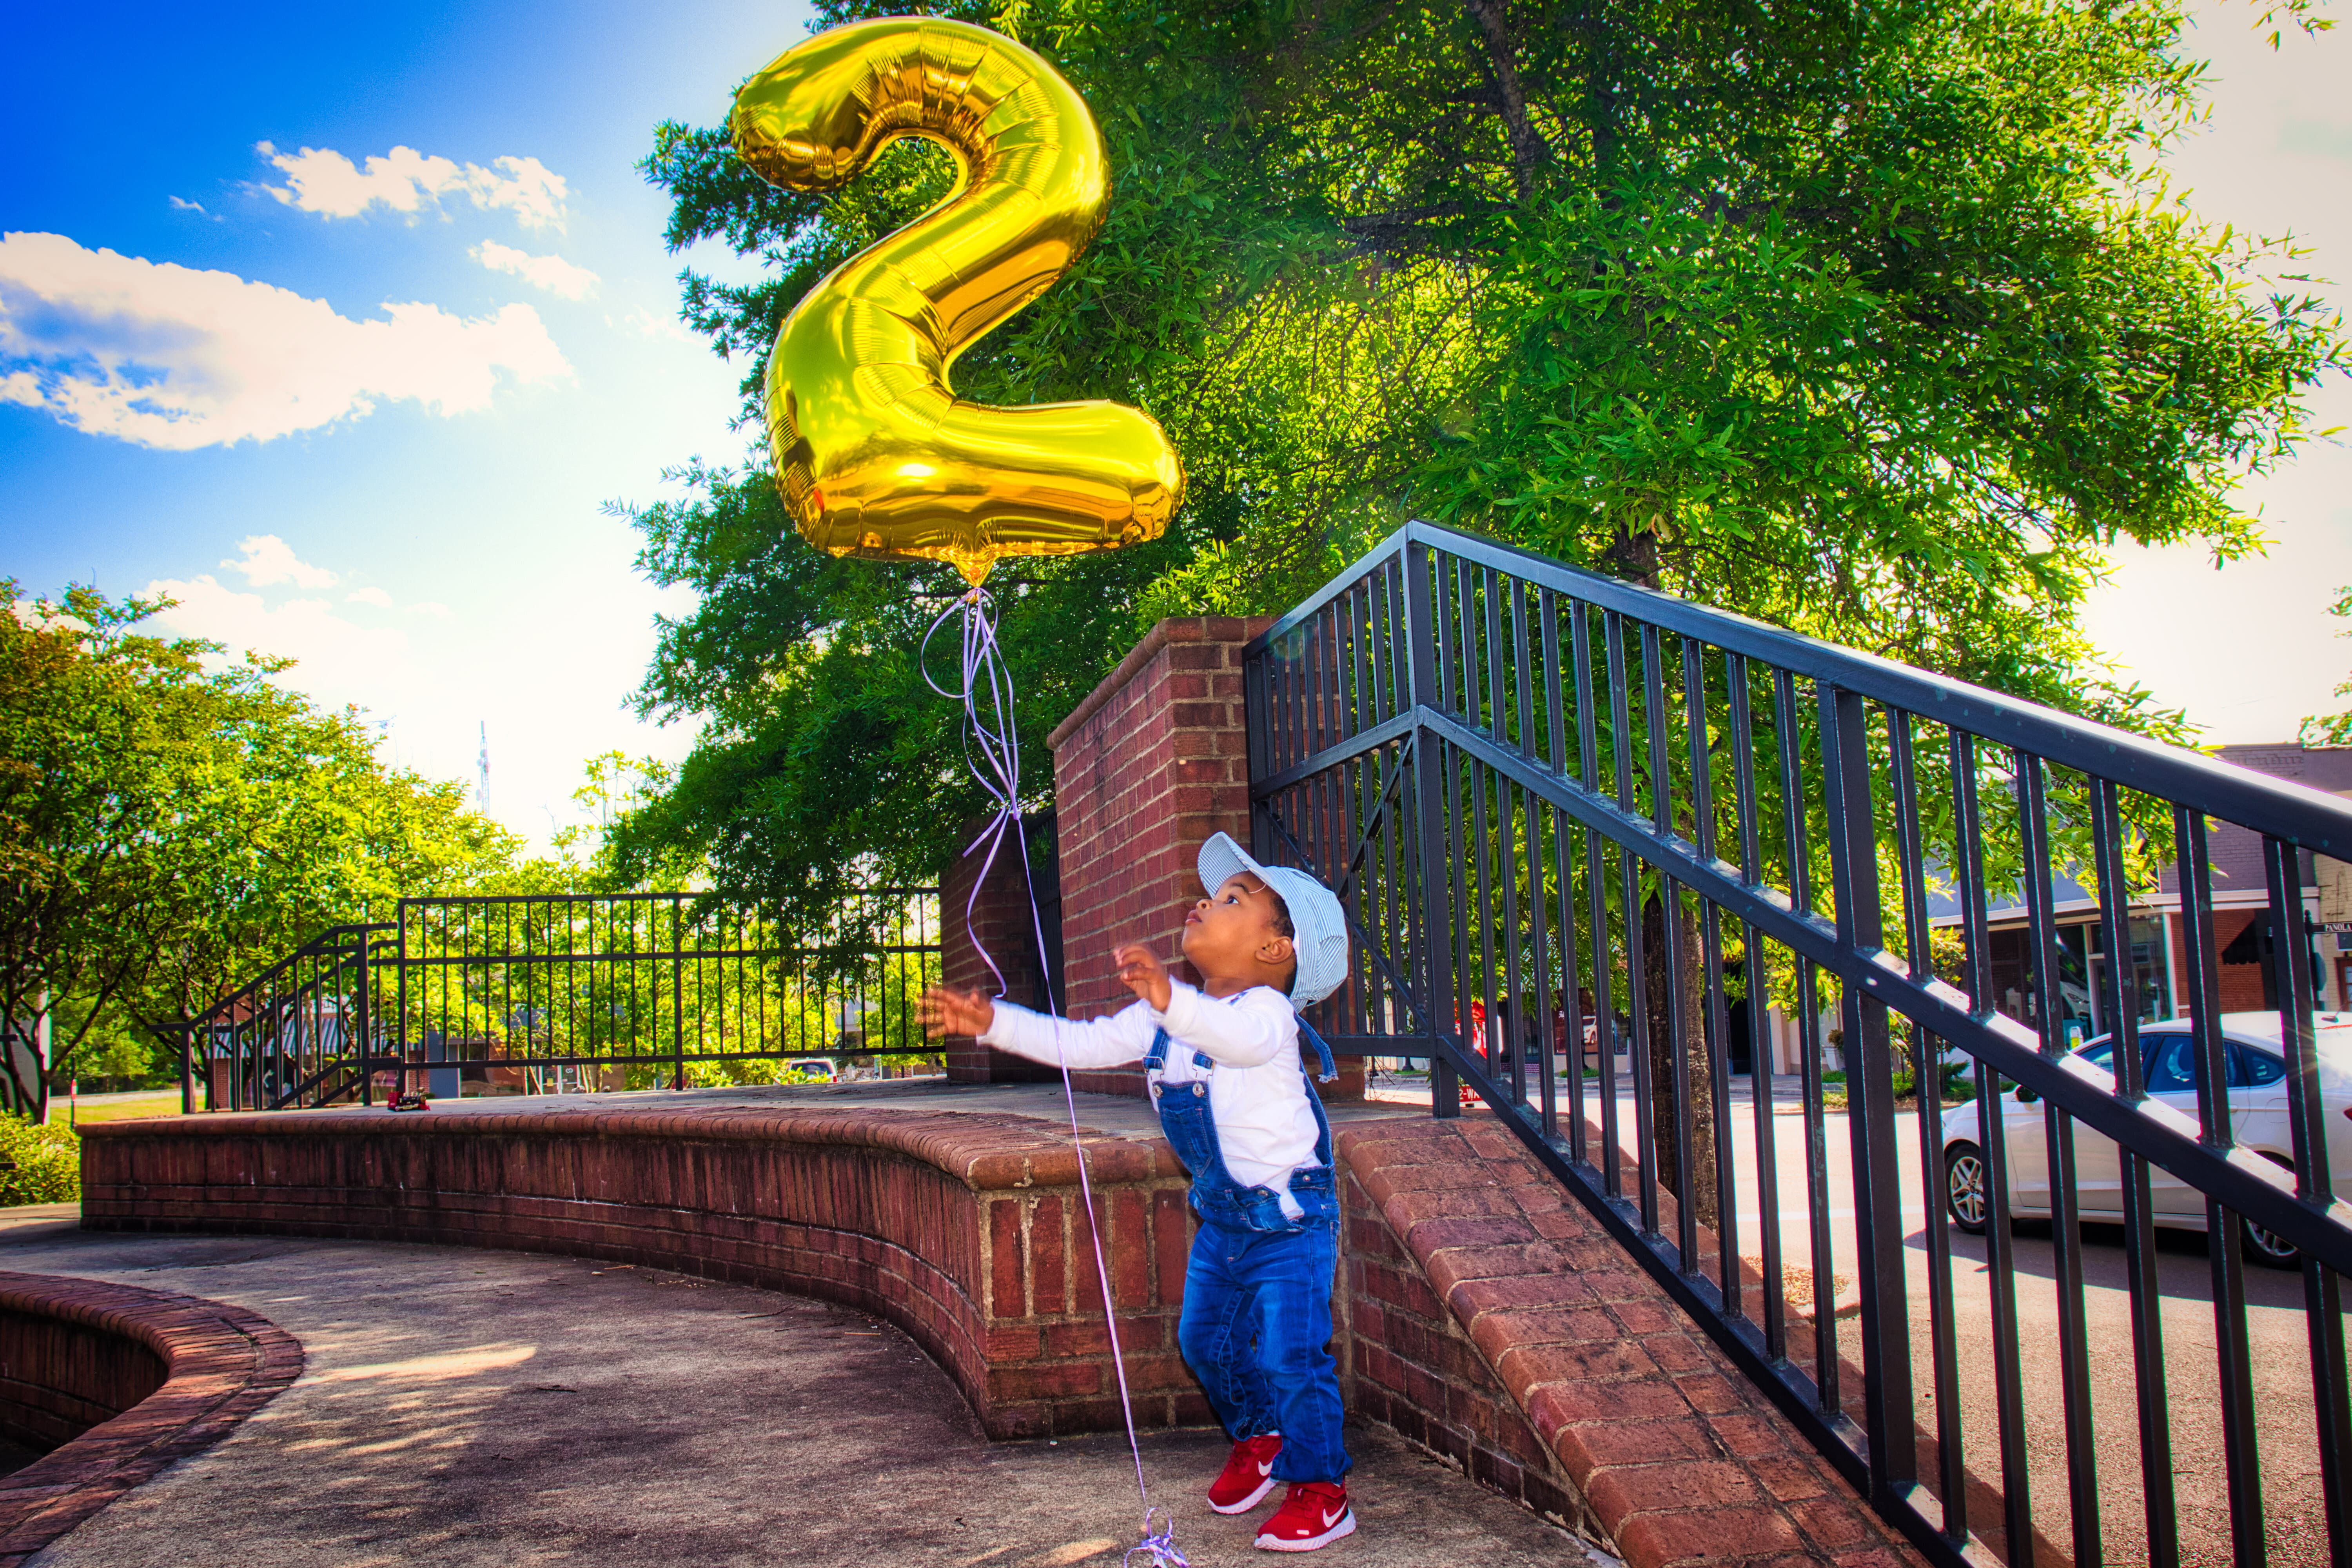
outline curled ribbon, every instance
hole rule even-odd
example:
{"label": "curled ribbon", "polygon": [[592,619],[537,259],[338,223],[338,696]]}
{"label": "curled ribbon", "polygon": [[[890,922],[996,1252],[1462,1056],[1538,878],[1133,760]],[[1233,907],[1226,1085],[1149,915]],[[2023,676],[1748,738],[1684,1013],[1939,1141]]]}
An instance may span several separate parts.
{"label": "curled ribbon", "polygon": [[[970,932],[978,898],[1010,830],[1026,884],[1030,867],[1019,804],[1018,736],[1011,678],[996,638],[993,598],[975,585],[936,619],[924,637],[918,661],[925,681],[939,695],[961,703],[965,716],[963,742],[968,768],[997,807],[992,819],[964,851],[966,857],[988,847],[966,904],[966,930]],[[1173,1518],[1165,1508],[1150,1504],[1101,1237],[1102,1228],[1095,1202],[1066,1059],[1058,1063],[1094,1254],[1126,1431],[1143,1512],[1140,1542],[1128,1551],[1121,1568],[1191,1568],[1172,1541]],[[931,643],[952,618],[961,622],[960,680],[953,689],[933,679],[929,663]],[[1029,888],[1033,929],[1049,1015],[1056,1011],[1034,889]],[[1003,994],[1005,978],[975,934],[971,939]]]}

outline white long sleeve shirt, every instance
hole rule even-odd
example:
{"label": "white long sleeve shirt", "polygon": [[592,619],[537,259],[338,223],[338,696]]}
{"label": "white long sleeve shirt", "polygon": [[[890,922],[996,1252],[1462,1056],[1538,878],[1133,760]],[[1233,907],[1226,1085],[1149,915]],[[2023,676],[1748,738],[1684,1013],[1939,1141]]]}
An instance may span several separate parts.
{"label": "white long sleeve shirt", "polygon": [[[1157,1029],[1164,1026],[1171,1037],[1164,1067],[1150,1082],[1155,1104],[1163,1086],[1182,1086],[1204,1080],[1221,1154],[1233,1180],[1244,1186],[1265,1186],[1277,1194],[1286,1215],[1295,1219],[1300,1211],[1287,1191],[1292,1172],[1315,1166],[1318,1131],[1299,1056],[1297,1017],[1286,995],[1263,985],[1219,1000],[1181,982],[1172,982],[1169,1006],[1160,1012],[1141,999],[1113,1015],[1082,1022],[1048,1017],[999,1000],[981,1042],[1052,1066],[1097,1070],[1139,1062],[1147,1055]],[[1195,1063],[1196,1051],[1213,1059],[1210,1068]]]}

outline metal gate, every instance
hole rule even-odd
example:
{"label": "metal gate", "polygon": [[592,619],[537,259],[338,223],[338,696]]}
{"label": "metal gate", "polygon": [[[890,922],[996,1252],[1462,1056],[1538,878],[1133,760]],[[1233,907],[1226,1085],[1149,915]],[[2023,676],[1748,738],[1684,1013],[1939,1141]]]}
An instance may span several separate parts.
{"label": "metal gate", "polygon": [[[1434,1114],[1456,1115],[1458,1079],[1562,1182],[1866,1497],[1934,1562],[2033,1561],[2038,1535],[2076,1562],[2263,1562],[2282,1540],[2352,1563],[2352,1434],[2339,1274],[2352,1266],[2352,1215],[2330,1184],[2352,1168],[2352,1034],[2317,1026],[2308,942],[2275,942],[2269,960],[2285,1025],[2269,1059],[2221,1016],[2214,837],[2232,833],[2259,850],[2257,883],[2286,930],[2300,929],[2313,854],[2352,858],[2352,807],[2325,796],[1997,694],[1415,522],[1252,642],[1246,653],[1255,848],[1337,887],[1353,925],[1355,973],[1321,1016],[1333,1044],[1364,1054],[1431,1058]],[[2126,960],[2152,901],[2178,902],[2178,980],[2161,999]],[[1991,913],[2020,904],[2024,959],[2010,1015],[1993,1005]],[[2096,901],[2087,927],[2104,963],[2076,974],[2055,908],[2060,894]],[[2065,1022],[2076,989],[2095,993],[2107,1037],[2086,1047]],[[2278,1147],[2254,1148],[2244,1113],[2276,1103]],[[1765,1043],[1777,1027],[1797,1037],[1790,1084]],[[2003,1220],[2045,1209],[2048,1245]],[[1850,1321],[1836,1308],[1842,1269],[1859,1305]]]}

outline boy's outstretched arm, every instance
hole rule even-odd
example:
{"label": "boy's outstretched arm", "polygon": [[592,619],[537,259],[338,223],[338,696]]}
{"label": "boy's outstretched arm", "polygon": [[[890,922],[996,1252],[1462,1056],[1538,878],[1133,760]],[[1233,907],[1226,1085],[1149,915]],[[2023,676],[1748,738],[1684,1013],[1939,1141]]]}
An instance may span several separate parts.
{"label": "boy's outstretched arm", "polygon": [[1156,1026],[1148,1008],[1136,1006],[1083,1023],[1047,1016],[977,992],[934,985],[924,993],[919,1006],[927,1032],[934,1037],[946,1034],[969,1034],[984,1044],[1048,1065],[1090,1069],[1122,1066],[1140,1060],[1148,1051]]}

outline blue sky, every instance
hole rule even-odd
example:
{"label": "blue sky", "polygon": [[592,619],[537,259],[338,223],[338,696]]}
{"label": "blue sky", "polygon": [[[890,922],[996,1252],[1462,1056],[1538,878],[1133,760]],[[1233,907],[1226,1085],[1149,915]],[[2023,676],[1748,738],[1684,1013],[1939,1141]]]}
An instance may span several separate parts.
{"label": "blue sky", "polygon": [[[289,680],[387,721],[395,755],[436,775],[471,777],[481,724],[489,728],[492,810],[538,837],[568,814],[584,757],[609,747],[680,755],[689,737],[637,725],[620,706],[643,672],[662,597],[633,572],[635,533],[600,503],[659,495],[658,472],[696,454],[734,461],[737,371],[677,325],[677,258],[660,244],[667,204],[632,169],[661,118],[717,121],[738,81],[805,34],[805,9],[791,4],[623,5],[570,3],[366,7],[39,7],[18,16],[0,71],[0,137],[17,153],[0,179],[0,229],[14,234],[0,310],[66,350],[160,363],[186,392],[167,421],[140,412],[156,379],[131,363],[92,400],[86,361],[68,408],[0,402],[0,572],[41,593],[79,580],[118,594],[163,584],[184,603],[170,618],[184,630],[301,658]],[[740,277],[724,252],[693,261]],[[0,369],[40,381],[20,354]]]}
{"label": "blue sky", "polygon": [[[574,3],[390,6],[354,16],[310,7],[36,7],[16,19],[0,70],[0,135],[15,153],[0,181],[0,571],[43,593],[72,581],[179,596],[175,628],[300,658],[289,681],[383,721],[394,758],[440,776],[472,778],[480,726],[490,738],[489,809],[537,839],[569,819],[583,759],[607,749],[680,756],[691,736],[640,725],[622,710],[652,650],[654,614],[685,607],[634,573],[635,534],[600,504],[661,495],[659,470],[696,455],[734,462],[737,374],[676,324],[677,258],[660,246],[667,203],[633,171],[660,118],[717,123],[737,82],[806,33],[797,5]],[[2128,552],[2091,610],[2094,633],[2138,677],[2226,741],[2280,739],[2321,707],[2352,659],[2325,606],[2352,574],[2352,453],[2326,447],[2250,489],[2277,542],[2269,559],[2214,574],[2197,552]],[[2292,39],[2273,56],[2239,4],[2208,18],[2196,42],[2218,59],[2212,124],[2172,160],[2200,212],[2263,234],[2293,229],[2316,247],[2315,270],[2343,274],[2352,252],[2352,35]],[[2352,426],[2352,390],[2326,394],[2326,423]],[[745,268],[722,253],[684,258],[737,279]]]}

